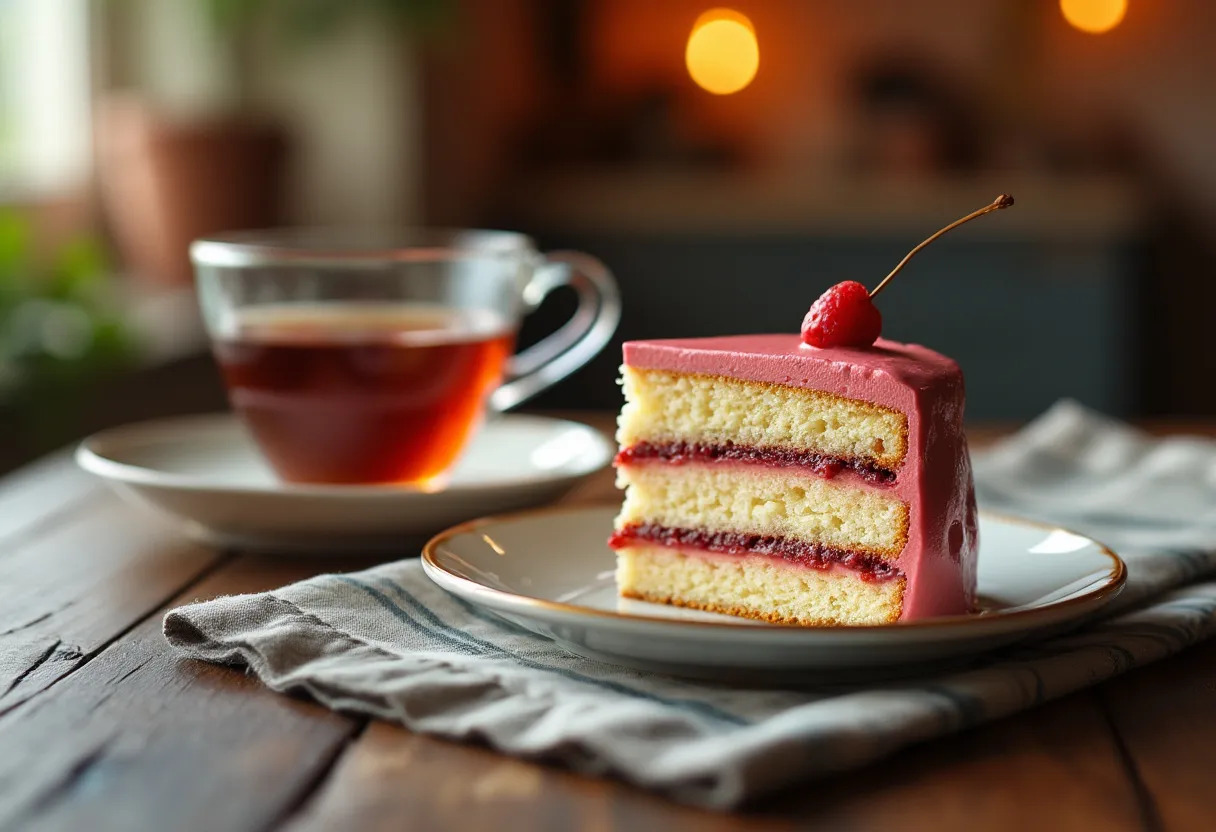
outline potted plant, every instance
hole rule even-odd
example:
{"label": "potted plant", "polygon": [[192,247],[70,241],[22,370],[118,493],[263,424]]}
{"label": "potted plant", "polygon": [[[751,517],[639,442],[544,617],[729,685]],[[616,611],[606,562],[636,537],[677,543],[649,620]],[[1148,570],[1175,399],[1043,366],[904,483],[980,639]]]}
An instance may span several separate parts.
{"label": "potted plant", "polygon": [[[202,40],[200,53],[217,69],[213,83],[220,89],[208,113],[187,118],[170,116],[144,92],[115,94],[100,103],[97,124],[98,184],[115,242],[129,270],[142,279],[160,283],[188,283],[192,275],[186,250],[193,239],[221,231],[281,225],[291,138],[285,126],[259,100],[256,87],[257,71],[283,52],[298,52],[344,27],[355,15],[376,13],[403,30],[428,31],[444,21],[448,0],[196,0],[176,7],[151,7],[158,14],[191,14],[199,20],[182,28]],[[139,28],[140,22],[125,9],[127,27]]]}
{"label": "potted plant", "polygon": [[72,426],[93,385],[113,373],[129,368],[138,359],[138,338],[119,313],[108,261],[98,241],[88,235],[73,238],[40,257],[34,246],[31,222],[13,210],[0,211],[0,409],[9,428],[8,443],[13,444],[13,433],[23,444],[44,445],[47,438],[73,434]]}

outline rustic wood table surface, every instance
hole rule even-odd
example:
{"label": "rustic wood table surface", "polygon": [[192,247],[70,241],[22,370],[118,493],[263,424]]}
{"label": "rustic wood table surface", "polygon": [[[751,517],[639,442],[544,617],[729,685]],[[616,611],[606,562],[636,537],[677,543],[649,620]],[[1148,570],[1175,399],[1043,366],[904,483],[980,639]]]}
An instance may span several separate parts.
{"label": "rustic wood table surface", "polygon": [[[591,779],[473,747],[417,736],[397,727],[328,711],[310,702],[273,693],[239,670],[178,658],[159,632],[164,611],[188,601],[268,589],[323,571],[364,568],[365,561],[263,558],[191,544],[153,515],[128,506],[60,453],[0,480],[0,829],[244,829],[695,829],[820,827],[834,829],[966,830],[983,829],[1216,830],[1216,642],[1006,720],[913,748],[862,771],[812,783],[745,813],[722,815],[688,809],[613,781]],[[566,499],[578,503],[614,500],[610,474],[603,472]],[[1187,427],[1216,436],[1216,424]],[[611,418],[599,415],[588,420],[605,428]]]}

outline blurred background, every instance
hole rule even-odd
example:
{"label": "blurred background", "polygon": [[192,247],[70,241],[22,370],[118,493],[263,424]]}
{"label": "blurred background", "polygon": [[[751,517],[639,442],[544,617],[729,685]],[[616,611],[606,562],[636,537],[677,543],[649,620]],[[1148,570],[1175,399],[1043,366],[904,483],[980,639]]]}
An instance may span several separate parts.
{"label": "blurred background", "polygon": [[[428,224],[510,228],[529,232],[542,246],[587,249],[615,269],[626,303],[619,339],[796,330],[807,307],[825,287],[844,278],[875,284],[910,247],[944,224],[1008,191],[1018,207],[968,226],[923,253],[881,297],[887,336],[923,343],[957,357],[967,374],[972,420],[1028,419],[1064,395],[1122,417],[1216,415],[1215,279],[1216,111],[1210,104],[1216,69],[1216,3],[1203,0],[737,0],[727,6],[684,0],[0,0],[0,467],[8,467],[96,428],[130,419],[224,407],[194,305],[186,248],[192,238],[217,231],[287,224],[381,226]],[[547,408],[616,408],[619,346],[535,403]],[[526,324],[525,341],[555,328],[573,303],[557,296]]]}

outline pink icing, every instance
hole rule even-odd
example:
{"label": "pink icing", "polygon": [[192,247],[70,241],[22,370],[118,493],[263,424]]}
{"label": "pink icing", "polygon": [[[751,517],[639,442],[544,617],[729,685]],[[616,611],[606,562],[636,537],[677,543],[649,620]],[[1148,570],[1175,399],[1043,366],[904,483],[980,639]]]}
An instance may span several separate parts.
{"label": "pink icing", "polygon": [[713,375],[820,390],[898,410],[908,415],[908,454],[891,489],[910,506],[909,539],[896,563],[907,578],[901,621],[964,613],[974,608],[978,534],[971,464],[963,431],[964,389],[961,371],[954,361],[924,347],[879,339],[871,349],[806,347],[794,333],[626,342],[624,346],[624,363],[631,367]]}

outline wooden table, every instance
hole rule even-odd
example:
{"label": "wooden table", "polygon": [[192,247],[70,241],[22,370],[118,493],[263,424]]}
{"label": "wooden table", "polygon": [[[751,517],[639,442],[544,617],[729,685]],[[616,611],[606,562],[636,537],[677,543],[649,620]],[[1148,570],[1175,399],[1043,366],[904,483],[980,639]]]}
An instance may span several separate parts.
{"label": "wooden table", "polygon": [[[746,813],[725,816],[684,808],[620,783],[590,779],[489,751],[418,736],[394,726],[330,712],[310,702],[272,693],[241,671],[178,658],[160,636],[161,617],[172,606],[217,595],[263,591],[326,569],[363,568],[364,562],[268,559],[192,545],[152,515],[128,506],[73,466],[67,454],[50,457],[0,482],[0,829],[293,829],[695,829],[820,827],[834,829],[966,830],[1215,829],[1216,715],[1216,642],[1021,715],[908,750],[860,772],[815,782]],[[569,496],[570,503],[615,499],[607,471]]]}

